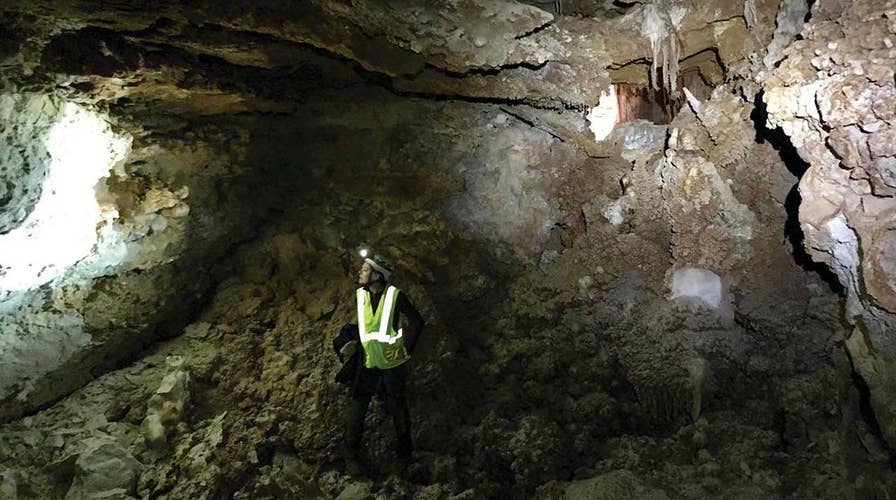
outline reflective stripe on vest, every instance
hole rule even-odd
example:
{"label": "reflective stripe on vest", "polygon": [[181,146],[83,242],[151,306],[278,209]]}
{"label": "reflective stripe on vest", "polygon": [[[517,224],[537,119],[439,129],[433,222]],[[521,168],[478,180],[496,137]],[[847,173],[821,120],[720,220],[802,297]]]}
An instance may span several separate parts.
{"label": "reflective stripe on vest", "polygon": [[393,326],[395,307],[399,290],[393,286],[389,286],[380,301],[379,306],[374,313],[370,297],[370,293],[362,288],[357,289],[357,304],[359,332],[360,339],[365,352],[365,366],[369,368],[392,368],[405,362],[409,357],[404,346],[401,328],[396,332]]}

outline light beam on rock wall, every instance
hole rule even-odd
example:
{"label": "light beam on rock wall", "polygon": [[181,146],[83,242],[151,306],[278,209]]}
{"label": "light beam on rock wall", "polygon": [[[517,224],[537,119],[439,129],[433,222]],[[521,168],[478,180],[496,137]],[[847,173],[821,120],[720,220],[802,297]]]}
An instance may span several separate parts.
{"label": "light beam on rock wall", "polygon": [[73,103],[66,103],[59,119],[50,130],[46,147],[52,157],[39,199],[33,210],[18,228],[0,236],[0,301],[11,292],[35,288],[60,276],[69,268],[89,255],[97,244],[99,224],[114,214],[102,214],[94,188],[100,180],[108,175],[113,165],[123,160],[129,148],[129,141],[113,132],[100,115]]}

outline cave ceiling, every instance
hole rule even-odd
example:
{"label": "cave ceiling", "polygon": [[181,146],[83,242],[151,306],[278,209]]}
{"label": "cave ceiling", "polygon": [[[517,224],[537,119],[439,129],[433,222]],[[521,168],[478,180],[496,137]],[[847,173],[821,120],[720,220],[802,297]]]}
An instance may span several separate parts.
{"label": "cave ceiling", "polygon": [[[610,83],[610,72],[635,64],[632,80],[646,85],[645,61],[650,57],[649,46],[641,39],[639,21],[626,16],[564,17],[564,31],[557,31],[553,14],[534,5],[493,2],[304,2],[291,6],[276,2],[253,2],[237,8],[213,2],[157,2],[152,7],[111,8],[105,2],[6,2],[3,28],[14,35],[4,45],[4,73],[26,85],[68,87],[109,104],[140,107],[152,101],[154,109],[167,109],[179,114],[201,114],[286,111],[307,92],[325,86],[350,85],[360,80],[376,83],[402,95],[458,98],[474,101],[518,103],[553,109],[585,109],[595,105]],[[692,8],[681,22],[682,60],[708,49],[718,52],[725,65],[744,59],[750,44],[734,47],[724,41],[742,34],[742,3],[730,1]]]}

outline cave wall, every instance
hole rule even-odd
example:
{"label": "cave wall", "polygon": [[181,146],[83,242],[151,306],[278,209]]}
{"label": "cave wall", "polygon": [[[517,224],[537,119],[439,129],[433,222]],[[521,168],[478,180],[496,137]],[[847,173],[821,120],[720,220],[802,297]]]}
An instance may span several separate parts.
{"label": "cave wall", "polygon": [[[3,164],[2,191],[0,198],[3,216],[0,232],[6,233],[18,225],[33,208],[41,194],[41,187],[49,160],[45,145],[48,138],[49,131],[59,112],[58,105],[46,96],[22,96],[4,95],[0,107],[4,123],[3,140],[5,144],[28,146],[4,148]],[[31,117],[26,121],[25,116]]]}
{"label": "cave wall", "polygon": [[[863,417],[842,343],[846,337],[836,290],[794,261],[787,198],[798,181],[803,199],[799,217],[812,255],[845,248],[825,246],[811,221],[816,190],[846,175],[824,148],[825,120],[808,121],[817,135],[801,140],[805,109],[786,115],[793,92],[818,88],[814,73],[799,69],[832,35],[812,35],[814,23],[883,22],[884,6],[848,13],[824,2],[815,4],[807,38],[778,53],[799,32],[800,2],[745,2],[683,3],[675,12],[683,59],[701,67],[700,86],[664,126],[638,120],[619,125],[605,142],[596,143],[583,116],[613,80],[641,86],[654,85],[646,59],[657,57],[642,31],[639,7],[604,17],[567,17],[559,27],[549,12],[515,3],[459,2],[439,12],[420,6],[384,7],[372,2],[307,2],[293,10],[268,2],[245,10],[211,4],[162,3],[153,10],[105,8],[95,1],[11,3],[2,19],[13,40],[4,50],[3,85],[8,95],[29,86],[108,114],[116,132],[132,138],[128,156],[98,187],[99,196],[117,214],[110,226],[121,257],[112,263],[78,265],[51,286],[18,296],[5,317],[6,356],[26,361],[3,373],[0,448],[4,488],[18,488],[22,497],[84,495],[118,488],[131,495],[174,498],[243,494],[251,497],[336,494],[348,483],[331,470],[337,459],[346,394],[330,382],[339,365],[329,343],[338,328],[353,319],[354,251],[361,242],[385,251],[400,264],[397,278],[429,322],[409,387],[422,482],[453,494],[472,489],[489,498],[562,490],[579,478],[699,498],[726,487],[749,498],[776,493],[815,497],[848,493],[861,473],[877,478],[883,468],[858,473],[845,465],[853,459],[887,461],[875,429]],[[887,440],[887,325],[876,286],[857,285],[858,268],[836,268],[846,286],[849,310],[869,326],[847,340],[852,363],[867,382]],[[752,116],[757,93],[764,89],[771,127],[780,125],[812,167],[798,180]],[[376,410],[368,421],[367,445],[375,463],[390,460],[388,421]],[[857,187],[846,227],[862,227],[881,192]],[[887,246],[876,246],[880,258],[874,272],[885,272]],[[23,356],[27,353],[57,353],[50,359]]]}
{"label": "cave wall", "polygon": [[[51,287],[10,293],[4,301],[4,335],[10,348],[4,352],[13,360],[3,378],[4,403],[3,418],[8,419],[51,402],[133,356],[158,339],[170,336],[186,325],[211,284],[207,263],[216,261],[232,243],[251,233],[251,226],[264,211],[245,191],[252,185],[239,176],[241,146],[219,130],[208,131],[195,126],[188,139],[171,139],[163,137],[137,137],[126,157],[98,184],[97,192],[105,212],[112,214],[94,252],[54,280]],[[144,131],[119,124],[118,128],[130,138]]]}
{"label": "cave wall", "polygon": [[[893,252],[894,203],[893,99],[894,93],[893,61],[894,7],[893,2],[819,2],[812,7],[811,21],[804,27],[804,39],[792,44],[784,53],[786,58],[764,84],[771,123],[781,127],[791,138],[801,156],[812,165],[800,181],[800,223],[806,238],[805,247],[815,260],[825,263],[834,271],[847,293],[846,319],[854,328],[846,344],[855,367],[870,388],[872,405],[884,435],[891,446],[896,438],[896,414],[892,408],[894,343],[893,334],[896,321]],[[860,28],[867,36],[856,38],[850,35]]]}

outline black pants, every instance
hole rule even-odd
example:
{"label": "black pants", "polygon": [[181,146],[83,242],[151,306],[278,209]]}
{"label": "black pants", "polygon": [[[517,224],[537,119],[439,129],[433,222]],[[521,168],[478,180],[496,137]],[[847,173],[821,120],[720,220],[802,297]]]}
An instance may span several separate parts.
{"label": "black pants", "polygon": [[386,410],[393,420],[398,442],[397,454],[401,458],[410,458],[412,450],[410,419],[407,402],[405,395],[405,381],[407,370],[405,364],[389,369],[375,369],[361,368],[359,379],[349,406],[348,420],[345,438],[348,451],[356,454],[360,450],[363,434],[364,423],[371,398],[375,395],[382,398]]}

